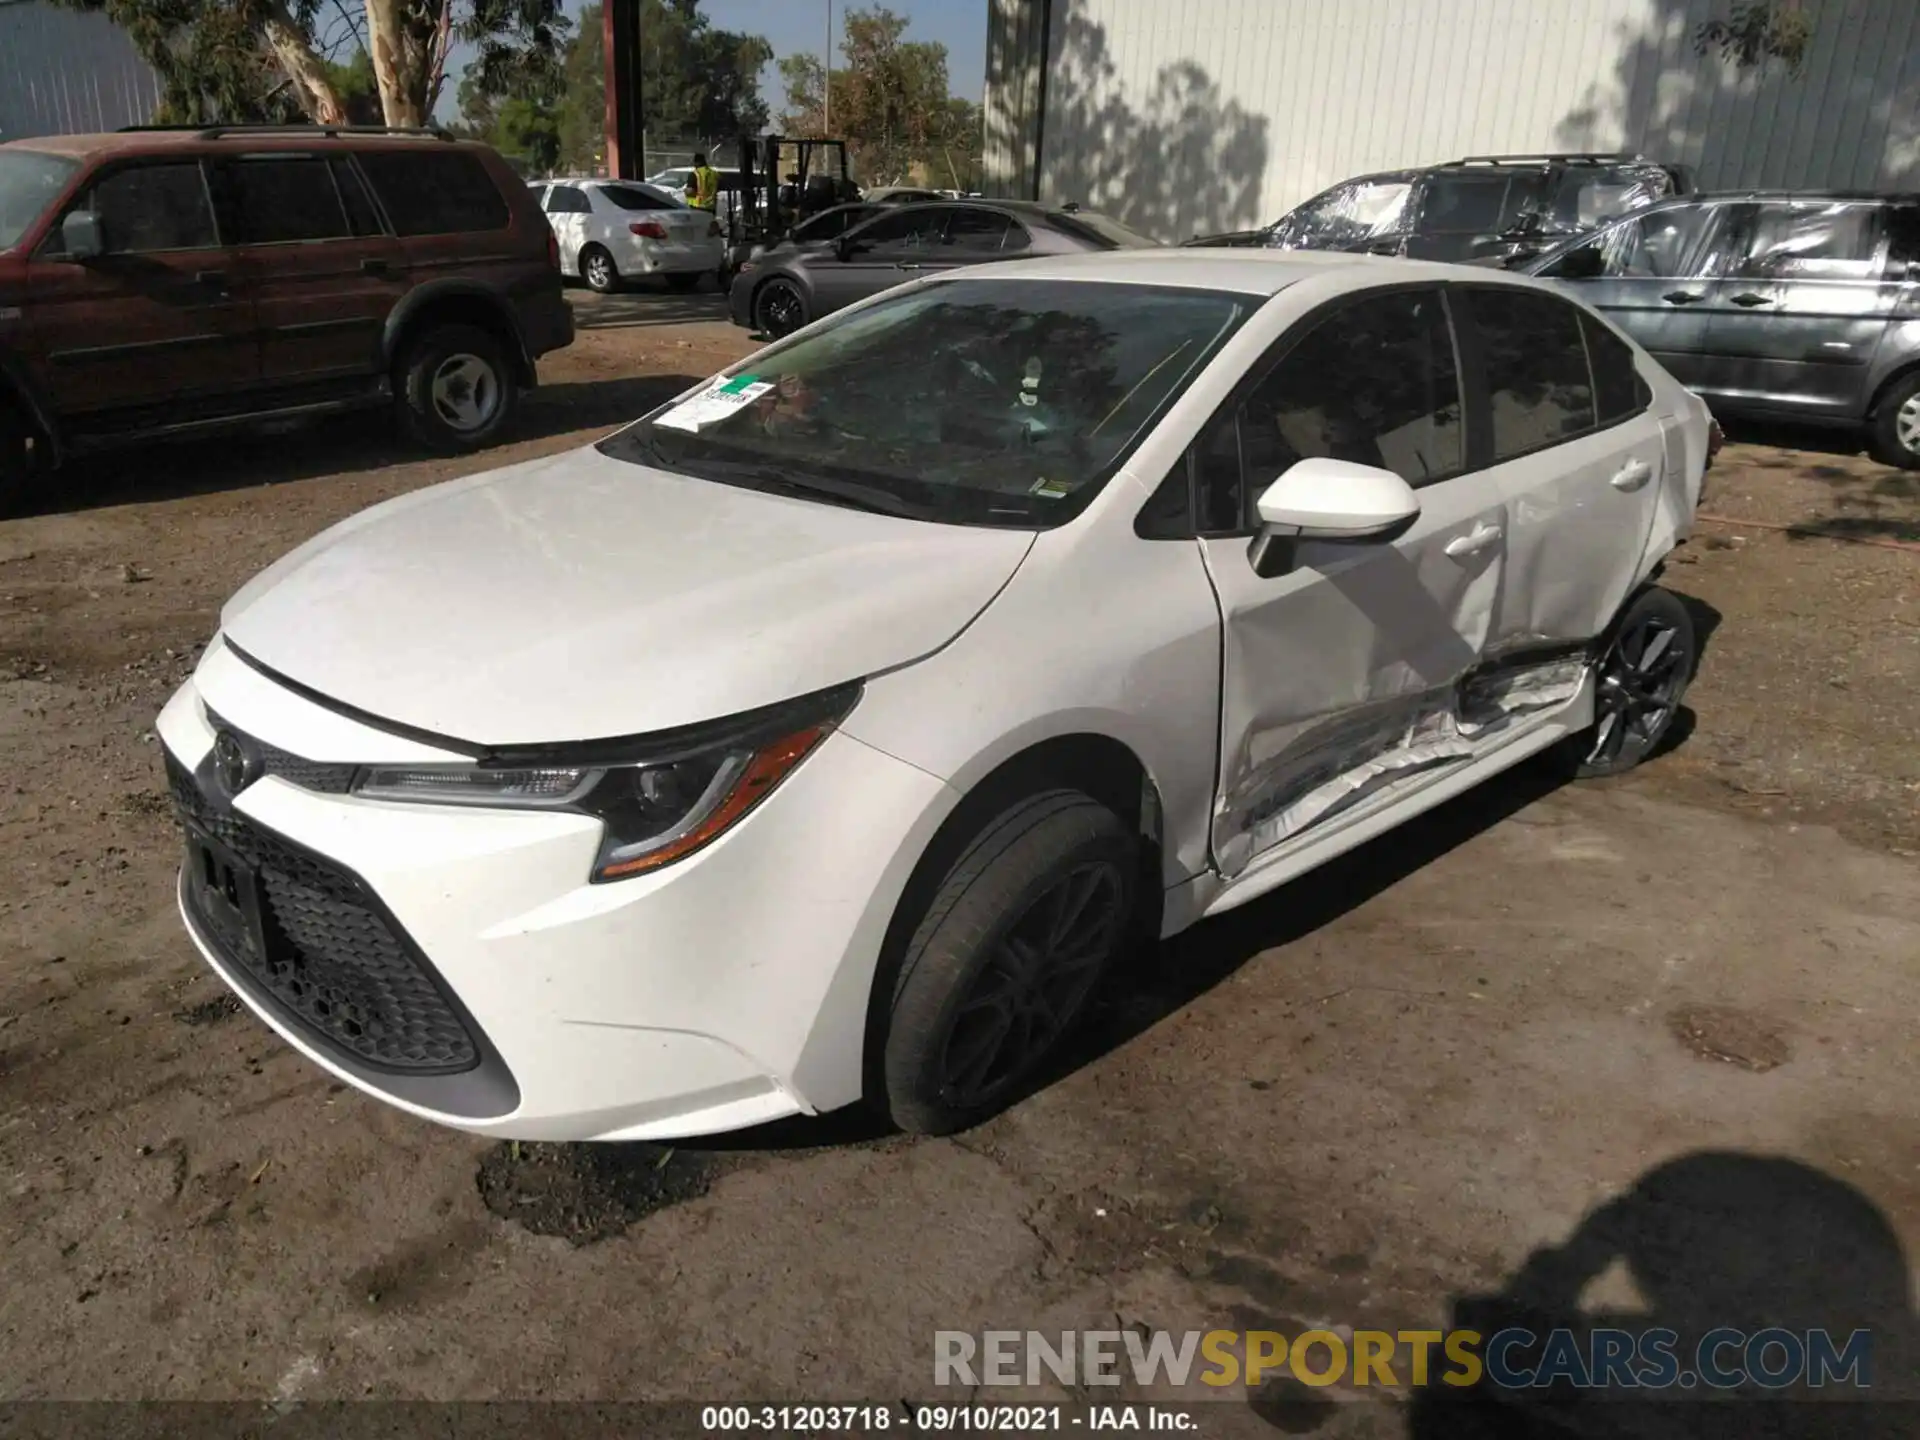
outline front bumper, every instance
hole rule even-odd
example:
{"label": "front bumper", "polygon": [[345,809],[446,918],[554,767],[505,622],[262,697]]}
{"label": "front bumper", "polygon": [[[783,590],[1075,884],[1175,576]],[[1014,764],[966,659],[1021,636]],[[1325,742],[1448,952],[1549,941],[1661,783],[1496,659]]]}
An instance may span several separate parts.
{"label": "front bumper", "polygon": [[586,882],[601,828],[591,816],[374,801],[320,791],[271,773],[227,797],[209,762],[216,734],[210,718],[271,748],[344,765],[456,758],[328,710],[277,685],[217,642],[158,721],[181,809],[228,852],[264,871],[258,887],[272,937],[263,956],[193,897],[199,890],[182,869],[181,910],[197,947],[242,999],[296,1049],[353,1085],[423,1118],[490,1136],[534,1140],[659,1139],[722,1131],[847,1104],[861,1097],[868,990],[882,938],[910,866],[947,810],[952,792],[939,781],[840,732],[831,736],[741,823],[705,849],[657,873],[599,886]]}

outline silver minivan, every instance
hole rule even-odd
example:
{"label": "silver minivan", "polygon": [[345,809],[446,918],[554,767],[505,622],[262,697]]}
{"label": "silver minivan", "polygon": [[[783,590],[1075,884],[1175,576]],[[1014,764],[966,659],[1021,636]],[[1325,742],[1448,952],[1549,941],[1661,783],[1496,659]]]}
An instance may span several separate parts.
{"label": "silver minivan", "polygon": [[1526,268],[1530,273],[1559,282],[1620,325],[1719,415],[1847,426],[1860,430],[1875,458],[1895,467],[1920,469],[1920,197],[1831,192],[1751,193],[1697,196],[1659,203],[1549,251]]}

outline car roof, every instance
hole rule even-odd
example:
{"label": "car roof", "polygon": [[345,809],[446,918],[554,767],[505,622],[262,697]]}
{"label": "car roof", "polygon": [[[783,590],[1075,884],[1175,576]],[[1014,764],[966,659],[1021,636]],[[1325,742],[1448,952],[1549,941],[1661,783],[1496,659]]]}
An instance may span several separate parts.
{"label": "car roof", "polygon": [[1920,192],[1888,192],[1854,189],[1752,189],[1703,192],[1666,198],[1645,209],[1664,209],[1693,204],[1768,201],[1870,201],[1920,203]]}
{"label": "car roof", "polygon": [[462,140],[443,131],[401,131],[378,127],[290,126],[207,126],[135,128],[112,132],[35,136],[0,143],[0,149],[17,149],[59,154],[81,159],[124,153],[152,154],[175,150],[218,151],[244,146],[249,153],[275,149],[306,150],[317,145],[362,148],[377,145],[407,146],[428,143],[469,150],[489,149],[480,142]]}
{"label": "car roof", "polygon": [[1345,273],[1358,285],[1429,281],[1513,282],[1527,287],[1536,283],[1510,273],[1468,266],[1335,251],[1188,248],[1171,247],[1096,251],[995,262],[990,267],[991,275],[1034,279],[1167,285],[1270,296],[1301,280]]}

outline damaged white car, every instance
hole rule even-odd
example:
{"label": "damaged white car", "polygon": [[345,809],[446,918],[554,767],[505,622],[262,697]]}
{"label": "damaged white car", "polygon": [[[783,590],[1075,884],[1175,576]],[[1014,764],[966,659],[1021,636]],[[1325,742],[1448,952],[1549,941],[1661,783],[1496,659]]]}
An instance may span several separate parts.
{"label": "damaged white car", "polygon": [[1668,732],[1696,659],[1689,611],[1650,580],[1691,524],[1714,439],[1705,406],[1593,312],[1533,282],[1477,270],[1341,255],[1186,249],[1012,262],[889,291],[769,347],[597,445],[400,497],[327,531],[256,578],[226,606],[219,636],[158,722],[187,844],[179,903],[208,962],[290,1043],[344,1079],[421,1117],[496,1137],[658,1140],[871,1101],[909,1131],[945,1132],[980,1120],[1033,1084],[1121,948],[1241,904],[1544,749],[1589,776],[1633,766]]}

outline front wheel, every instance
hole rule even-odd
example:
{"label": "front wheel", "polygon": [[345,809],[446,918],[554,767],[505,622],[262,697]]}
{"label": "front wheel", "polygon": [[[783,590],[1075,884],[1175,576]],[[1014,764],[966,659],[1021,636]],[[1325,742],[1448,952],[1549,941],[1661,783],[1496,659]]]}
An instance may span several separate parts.
{"label": "front wheel", "polygon": [[1079,791],[1054,790],[1020,801],[987,825],[949,871],[908,943],[892,998],[883,1055],[887,1110],[895,1123],[910,1133],[945,1134],[972,1126],[1012,1102],[1058,1051],[1130,933],[1138,873],[1137,841],[1115,813]]}
{"label": "front wheel", "polygon": [[1669,732],[1696,665],[1696,639],[1691,614],[1677,597],[1662,588],[1649,587],[1637,593],[1618,618],[1596,668],[1597,687],[1594,726],[1563,741],[1562,756],[1575,778],[1591,778],[1624,773],[1652,753]]}
{"label": "front wheel", "polygon": [[1920,469],[1920,370],[1897,381],[1876,409],[1869,430],[1870,449],[1875,459],[1892,467],[1904,469]]}

